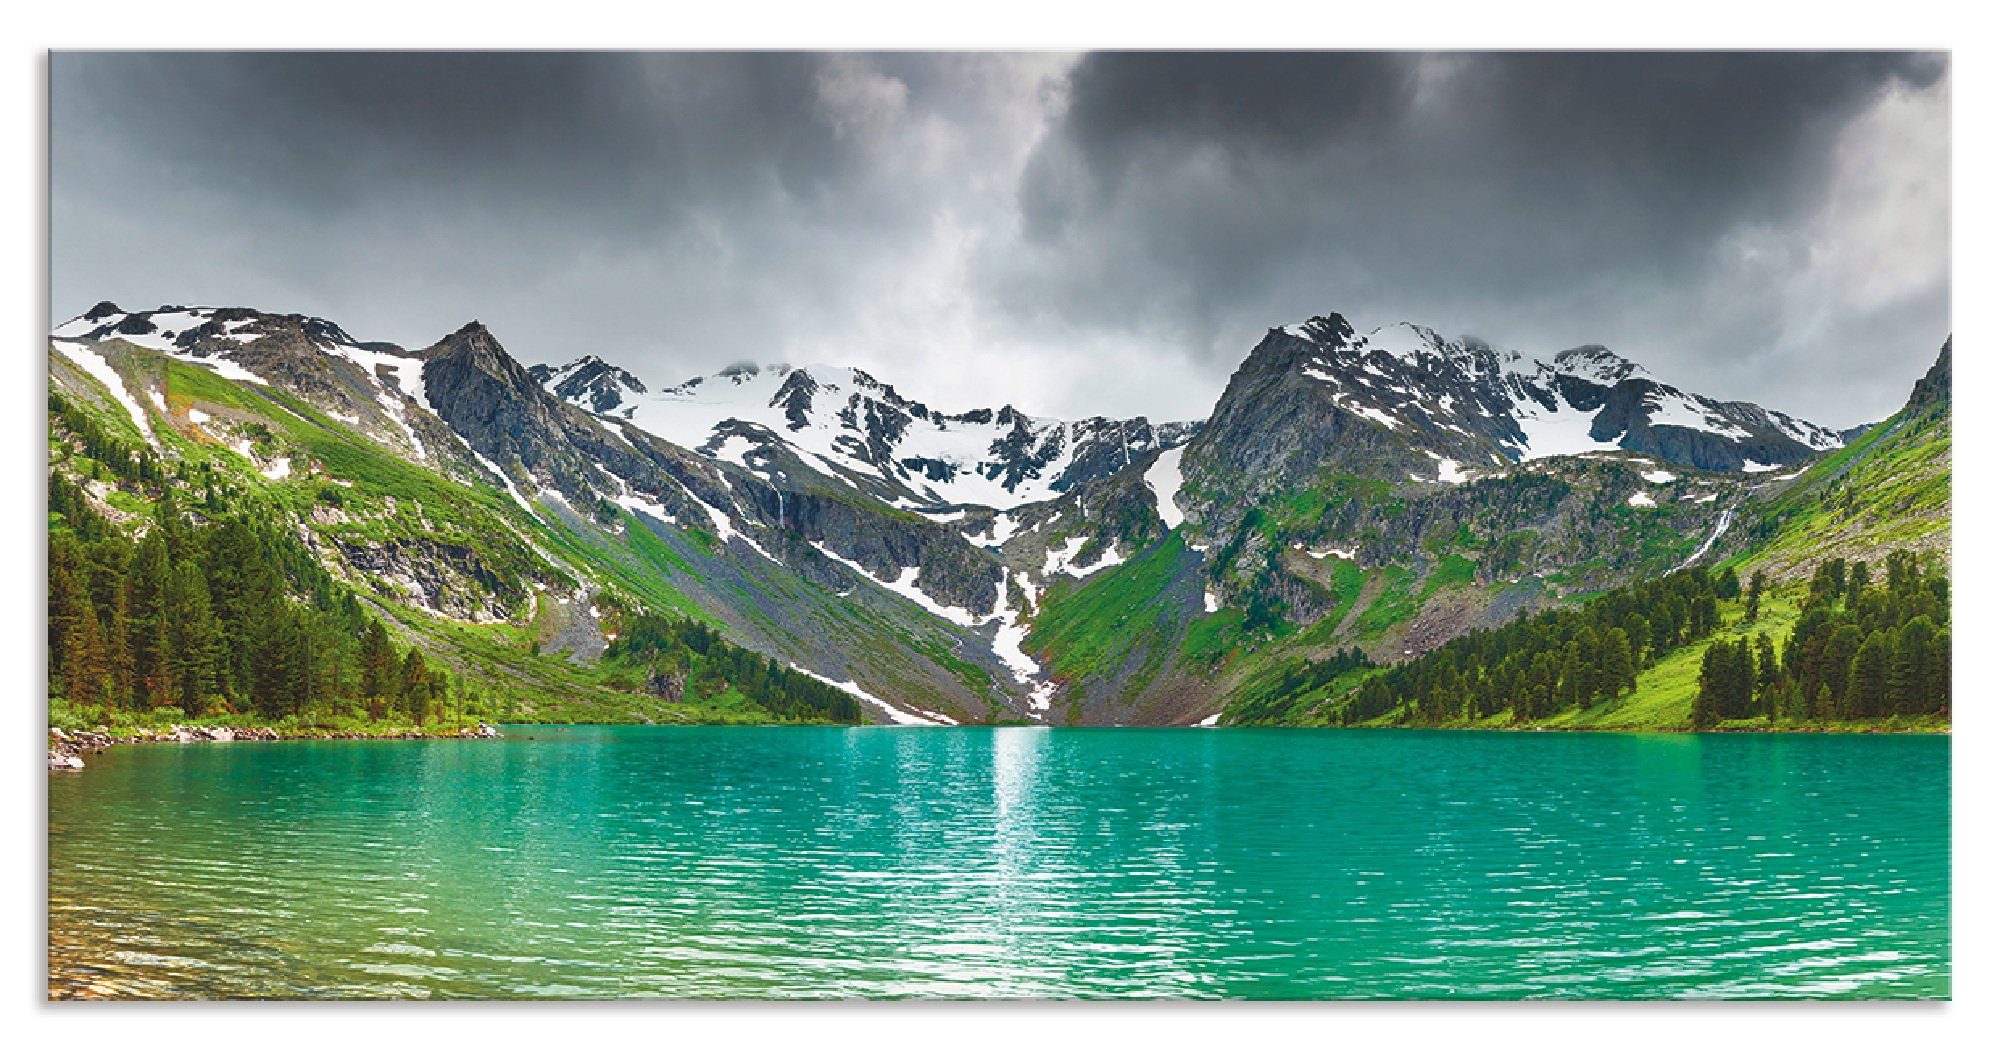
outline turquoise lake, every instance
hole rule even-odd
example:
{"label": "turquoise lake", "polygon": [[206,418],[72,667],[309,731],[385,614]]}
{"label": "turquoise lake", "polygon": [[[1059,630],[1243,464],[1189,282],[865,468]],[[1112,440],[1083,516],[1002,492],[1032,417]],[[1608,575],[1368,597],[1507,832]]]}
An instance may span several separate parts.
{"label": "turquoise lake", "polygon": [[500,741],[265,743],[126,746],[95,756],[84,772],[49,775],[50,995],[66,997],[1093,997],[1402,998],[1938,997],[1950,994],[1950,740],[1936,737],[1262,730],[520,727]]}

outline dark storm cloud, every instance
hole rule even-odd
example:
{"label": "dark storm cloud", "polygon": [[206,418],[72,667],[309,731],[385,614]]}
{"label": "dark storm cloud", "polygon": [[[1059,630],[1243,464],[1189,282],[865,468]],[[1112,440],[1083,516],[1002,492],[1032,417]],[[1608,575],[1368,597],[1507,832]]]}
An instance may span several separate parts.
{"label": "dark storm cloud", "polygon": [[906,96],[948,73],[955,83],[920,115],[983,124],[977,78],[955,74],[956,58],[884,58],[901,79],[876,73],[873,60],[813,55],[192,55],[91,54],[52,58],[54,313],[65,314],[97,300],[231,302],[323,312],[355,330],[419,344],[479,315],[526,357],[560,357],[589,350],[629,360],[652,380],[677,380],[723,359],[812,351],[810,335],[845,336],[858,279],[875,275],[927,232],[939,178],[920,183],[886,137],[911,115]]}
{"label": "dark storm cloud", "polygon": [[948,402],[1005,395],[1044,413],[1099,409],[1197,415],[1264,328],[1335,308],[1368,325],[1407,318],[1535,354],[1601,341],[1685,385],[1847,423],[1891,409],[1948,327],[1947,67],[1940,56],[1892,54],[1115,54],[1085,56],[899,55],[56,55],[51,67],[55,314],[67,316],[98,300],[236,302],[325,313],[361,334],[421,343],[477,315],[529,359],[598,352],[668,382],[739,357],[850,360]]}
{"label": "dark storm cloud", "polygon": [[[1930,90],[1945,73],[1938,57],[1900,54],[1628,55],[1505,54],[1195,55],[1096,54],[1072,71],[1066,117],[1028,163],[1020,196],[1028,238],[1041,249],[1026,265],[994,265],[995,288],[1024,305],[1057,302],[1064,317],[1146,318],[1156,335],[1231,357],[1256,321],[1337,307],[1374,323],[1407,317],[1452,330],[1473,329],[1538,353],[1585,341],[1608,341],[1698,388],[1713,368],[1737,371],[1707,384],[1726,393],[1760,343],[1773,349],[1784,335],[1778,314],[1704,300],[1718,250],[1741,230],[1795,231],[1812,219],[1841,173],[1833,153],[1842,133],[1892,89]],[[1945,335],[1941,282],[1917,308],[1901,316],[1894,366],[1903,370]],[[1825,346],[1834,358],[1857,347]]]}

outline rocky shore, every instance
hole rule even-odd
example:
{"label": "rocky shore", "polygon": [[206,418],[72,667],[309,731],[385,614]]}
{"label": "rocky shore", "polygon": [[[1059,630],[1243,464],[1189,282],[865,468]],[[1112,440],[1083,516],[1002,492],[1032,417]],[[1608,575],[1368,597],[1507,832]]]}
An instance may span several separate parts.
{"label": "rocky shore", "polygon": [[118,735],[96,731],[68,732],[52,726],[49,731],[49,770],[79,770],[85,766],[83,754],[97,752],[118,744],[276,741],[288,739],[492,739],[502,734],[496,727],[481,722],[477,727],[448,732],[411,730],[377,734],[320,730],[284,732],[268,727],[245,727],[174,725],[162,730],[140,728]]}

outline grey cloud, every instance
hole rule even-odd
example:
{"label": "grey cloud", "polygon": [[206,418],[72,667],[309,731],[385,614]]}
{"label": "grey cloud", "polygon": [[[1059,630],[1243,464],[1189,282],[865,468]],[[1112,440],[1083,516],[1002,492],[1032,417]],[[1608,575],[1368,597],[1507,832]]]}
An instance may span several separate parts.
{"label": "grey cloud", "polygon": [[51,59],[52,311],[61,319],[99,300],[229,302],[327,314],[361,335],[422,344],[476,315],[531,360],[597,352],[667,382],[744,357],[851,360],[945,405],[1012,397],[1030,411],[1199,414],[1264,328],[1332,308],[1373,323],[1406,317],[1533,353],[1604,342],[1701,391],[1746,397],[1843,425],[1891,406],[1949,326],[1948,183],[1912,168],[1910,147],[1942,136],[1946,60],[1915,54],[1093,54],[395,54],[58,54]]}
{"label": "grey cloud", "polygon": [[[1020,200],[1034,254],[993,258],[986,273],[996,296],[1087,324],[1137,323],[1150,337],[1223,362],[1240,353],[1246,330],[1319,309],[1346,308],[1374,321],[1410,318],[1489,335],[1538,353],[1589,340],[1672,354],[1660,370],[1726,393],[1747,349],[1781,342],[1786,318],[1731,301],[1729,329],[1703,330],[1712,313],[1690,297],[1714,270],[1717,248],[1745,229],[1794,229],[1808,222],[1829,191],[1837,137],[1893,85],[1928,90],[1946,74],[1943,58],[1917,54],[1111,54],[1088,55],[1070,77],[1067,115],[1026,167]],[[1907,332],[1903,371],[1945,335],[1940,293],[1897,318]],[[1875,412],[1884,397],[1853,406],[1846,391],[1793,388],[1783,391],[1802,411]],[[1848,366],[1838,381],[1861,380],[1856,346],[1826,347]],[[1773,287],[1706,290],[1776,300]]]}

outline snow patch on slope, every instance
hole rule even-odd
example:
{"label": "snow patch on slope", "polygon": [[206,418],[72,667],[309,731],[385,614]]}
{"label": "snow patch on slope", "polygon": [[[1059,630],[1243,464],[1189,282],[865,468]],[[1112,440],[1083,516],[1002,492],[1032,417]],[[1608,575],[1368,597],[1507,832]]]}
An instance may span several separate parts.
{"label": "snow patch on slope", "polygon": [[267,380],[235,361],[218,356],[208,357],[198,357],[191,354],[177,352],[169,354],[176,360],[203,367],[215,372],[220,377],[234,381],[268,386]]}
{"label": "snow patch on slope", "polygon": [[467,443],[464,448],[479,463],[499,478],[505,489],[518,505],[532,517],[535,516],[534,508],[516,486],[510,476],[491,460],[474,449]]}
{"label": "snow patch on slope", "polygon": [[1749,432],[1715,414],[1687,395],[1669,391],[1660,397],[1661,402],[1651,415],[1650,426],[1674,426],[1718,435],[1731,440],[1742,440],[1750,437]]}
{"label": "snow patch on slope", "polygon": [[315,346],[324,352],[344,358],[355,364],[370,382],[375,398],[385,414],[400,427],[411,447],[421,459],[427,453],[409,422],[403,397],[407,396],[428,411],[432,411],[423,382],[424,362],[419,358],[402,356],[366,349],[352,344],[324,343]]}
{"label": "snow patch on slope", "polygon": [[1090,541],[1089,537],[1072,537],[1059,546],[1053,546],[1048,549],[1043,570],[1044,577],[1059,574],[1065,574],[1080,578],[1110,567],[1123,563],[1114,546],[1108,543],[1104,545],[1096,562],[1089,565],[1076,564],[1076,558]]}
{"label": "snow patch on slope", "polygon": [[800,673],[850,694],[882,711],[890,720],[892,724],[916,726],[949,726],[957,723],[944,715],[927,712],[910,712],[902,710],[864,690],[856,682],[836,680],[801,667],[792,666]]}
{"label": "snow patch on slope", "polygon": [[1144,474],[1144,481],[1154,493],[1158,515],[1166,528],[1170,531],[1185,522],[1185,515],[1174,501],[1184,482],[1180,467],[1184,447],[1177,446],[1161,452]]}
{"label": "snow patch on slope", "polygon": [[1735,509],[1724,509],[1720,515],[1714,528],[1701,545],[1686,560],[1676,567],[1676,572],[1694,564],[1707,553],[1732,524]]}
{"label": "snow patch on slope", "polygon": [[125,409],[140,432],[151,445],[158,446],[147,416],[137,399],[133,397],[123,378],[102,354],[57,340],[51,344],[80,368],[107,387],[109,391]]}
{"label": "snow patch on slope", "polygon": [[1512,413],[1525,438],[1514,446],[1521,451],[1521,461],[1599,451],[1618,450],[1618,440],[1598,440],[1589,435],[1596,413],[1571,408],[1560,396],[1556,396],[1557,406],[1551,410],[1530,397],[1517,398]]}
{"label": "snow patch on slope", "polygon": [[810,545],[829,558],[849,568],[885,589],[917,605],[932,614],[963,627],[976,627],[992,618],[977,616],[965,609],[940,603],[920,589],[921,566],[905,567],[894,580],[884,580],[860,563],[844,557],[821,542],[813,541]]}

